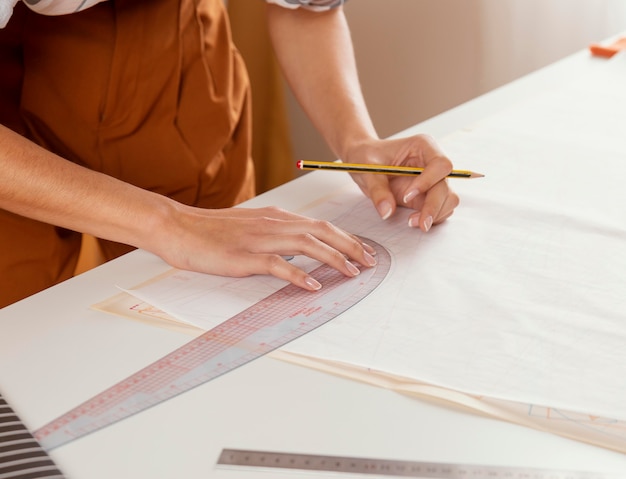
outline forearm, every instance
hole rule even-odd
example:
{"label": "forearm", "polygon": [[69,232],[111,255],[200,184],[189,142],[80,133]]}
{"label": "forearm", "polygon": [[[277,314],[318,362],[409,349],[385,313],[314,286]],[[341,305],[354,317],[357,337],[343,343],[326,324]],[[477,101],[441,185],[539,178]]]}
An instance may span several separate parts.
{"label": "forearm", "polygon": [[293,11],[268,4],[268,24],[277,57],[289,84],[298,100],[337,157],[342,158],[353,146],[378,137],[367,110],[359,83],[350,34],[343,10],[339,8],[320,13],[300,9]]}
{"label": "forearm", "polygon": [[440,223],[450,216],[458,203],[458,196],[449,190],[445,179],[453,165],[432,139],[422,135],[394,140],[379,140],[366,107],[360,86],[349,29],[342,8],[337,8],[321,14],[300,9],[295,11],[268,5],[268,24],[277,56],[289,83],[296,97],[337,157],[350,162],[378,163],[394,165],[416,166],[425,168],[423,174],[413,178],[402,177],[390,178],[382,175],[352,174],[353,179],[370,199],[382,218],[387,219],[394,213],[397,205],[407,206],[416,210],[409,220],[409,225],[428,231],[432,224]]}
{"label": "forearm", "polygon": [[65,160],[47,151],[5,127],[0,125],[0,208],[40,221],[139,247],[145,247],[150,233],[169,208],[170,200],[124,183],[109,176],[92,171]]}
{"label": "forearm", "polygon": [[280,255],[304,254],[330,265],[349,276],[355,276],[359,270],[346,257],[368,267],[376,263],[370,254],[373,250],[354,237],[326,222],[310,219],[274,208],[257,209],[231,208],[216,210],[191,207],[74,164],[48,152],[8,129],[0,125],[0,208],[37,220],[142,248],[158,255],[174,267],[229,276],[246,276],[252,274],[272,274],[311,291],[321,287],[314,278],[283,259]]}

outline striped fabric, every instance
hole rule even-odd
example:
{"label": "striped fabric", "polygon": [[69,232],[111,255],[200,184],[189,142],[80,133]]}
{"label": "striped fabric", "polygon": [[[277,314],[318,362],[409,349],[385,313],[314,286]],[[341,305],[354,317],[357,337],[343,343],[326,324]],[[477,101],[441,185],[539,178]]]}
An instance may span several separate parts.
{"label": "striped fabric", "polygon": [[54,479],[64,479],[63,475],[4,399],[0,394],[0,479],[37,479],[41,478]]}

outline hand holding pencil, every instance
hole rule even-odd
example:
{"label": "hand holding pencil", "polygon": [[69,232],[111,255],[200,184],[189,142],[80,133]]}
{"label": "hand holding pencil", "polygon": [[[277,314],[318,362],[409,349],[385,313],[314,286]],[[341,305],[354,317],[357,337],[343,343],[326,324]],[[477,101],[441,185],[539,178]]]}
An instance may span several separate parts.
{"label": "hand holding pencil", "polygon": [[[452,163],[432,138],[426,135],[415,135],[410,137],[384,140],[372,140],[361,143],[351,149],[342,159],[343,163],[323,163],[323,169],[335,168],[342,171],[348,171],[365,195],[369,197],[383,220],[393,216],[398,205],[416,210],[409,217],[408,226],[420,229],[426,233],[431,227],[444,221],[452,215],[459,202],[459,198],[448,185],[447,178],[477,178],[484,175],[474,172],[462,170],[453,170]],[[312,167],[321,168],[319,161],[314,167],[315,162],[303,162],[299,164],[304,168]]]}

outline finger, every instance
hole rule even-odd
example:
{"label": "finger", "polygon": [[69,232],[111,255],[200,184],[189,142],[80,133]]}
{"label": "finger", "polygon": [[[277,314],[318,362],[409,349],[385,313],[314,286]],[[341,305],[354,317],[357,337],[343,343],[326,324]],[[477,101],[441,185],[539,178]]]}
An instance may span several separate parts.
{"label": "finger", "polygon": [[259,253],[298,254],[303,254],[324,262],[343,272],[351,266],[339,266],[339,257],[347,257],[367,267],[373,266],[377,263],[373,256],[373,248],[363,243],[361,239],[344,231],[327,221],[300,217],[302,219],[288,221],[264,218],[255,222],[255,235],[256,239],[249,247],[251,251]]}
{"label": "finger", "polygon": [[[330,248],[327,251],[333,254],[335,250],[364,266],[369,267],[376,265],[376,261],[373,255],[376,251],[371,246],[364,243],[361,239],[356,236],[346,232],[328,221],[318,220],[313,220],[313,228],[309,231],[315,238],[320,240],[324,246]],[[345,267],[352,269],[349,264]]]}
{"label": "finger", "polygon": [[429,192],[433,188],[440,182],[445,179],[452,170],[452,164],[445,157],[431,162],[417,178],[413,180],[406,190],[404,191],[402,200],[406,205],[420,194]]}
{"label": "finger", "polygon": [[403,197],[404,203],[408,203],[420,194],[425,193],[446,177],[452,170],[453,166],[450,160],[438,147],[431,138],[420,138],[422,141],[422,149],[416,162],[424,165],[424,171],[411,182],[404,192]]}
{"label": "finger", "polygon": [[443,181],[442,184],[434,186],[425,197],[419,212],[414,214],[409,217],[409,227],[418,227],[426,232],[429,231],[433,224],[439,224],[452,215],[453,211],[459,205],[459,197],[453,192],[448,189]]}
{"label": "finger", "polygon": [[444,203],[439,210],[438,215],[434,216],[434,220],[433,224],[440,224],[452,215],[454,211],[460,202],[459,197],[456,193],[450,191],[448,194]]}
{"label": "finger", "polygon": [[[265,227],[256,225],[251,228],[257,232],[264,232],[267,234],[271,234],[277,231],[277,224],[270,220],[281,220],[288,224],[288,222],[301,221],[296,227],[298,229],[291,229],[291,231],[306,231],[305,222],[314,221],[307,217],[275,206],[270,206],[256,209],[236,208],[229,208],[213,210],[197,209],[202,214],[213,216],[244,219],[248,219],[268,222],[270,225]],[[371,255],[375,255],[376,251],[373,247],[363,242],[356,236],[346,232],[342,232],[351,236],[353,242],[357,242]]]}
{"label": "finger", "polygon": [[306,290],[313,291],[319,291],[323,286],[314,278],[309,274],[297,267],[287,261],[279,255],[275,254],[258,254],[252,256],[249,264],[252,270],[250,274],[268,274],[278,278],[289,282]]}
{"label": "finger", "polygon": [[380,217],[385,220],[392,216],[396,208],[396,201],[393,194],[390,189],[388,178],[386,176],[370,174],[352,174],[355,181],[360,187],[364,194],[369,198],[376,209]]}
{"label": "finger", "polygon": [[265,260],[268,267],[268,273],[274,276],[285,280],[306,290],[313,291],[318,291],[323,287],[314,277],[280,257],[275,255],[268,255]]}
{"label": "finger", "polygon": [[355,260],[360,264],[367,267],[373,266],[376,262],[372,255],[366,251],[364,245],[358,238],[342,233],[347,238],[326,238],[325,232],[318,232],[319,237],[311,233],[285,234],[281,235],[267,236],[257,241],[253,252],[264,253],[274,253],[284,255],[304,255],[329,265],[347,276],[356,276],[361,272],[349,258]]}

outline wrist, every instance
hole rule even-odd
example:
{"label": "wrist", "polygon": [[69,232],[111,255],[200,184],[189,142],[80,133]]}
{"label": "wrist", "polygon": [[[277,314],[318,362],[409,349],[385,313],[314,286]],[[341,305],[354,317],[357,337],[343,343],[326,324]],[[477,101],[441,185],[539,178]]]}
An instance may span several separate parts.
{"label": "wrist", "polygon": [[341,148],[341,155],[338,157],[345,163],[372,163],[372,152],[376,150],[375,146],[380,140],[377,136],[373,135],[374,136],[366,136],[355,139],[354,138],[349,141],[344,143]]}
{"label": "wrist", "polygon": [[155,193],[148,193],[150,200],[144,203],[142,216],[129,228],[131,232],[131,244],[145,250],[149,251],[162,257],[177,243],[184,230],[181,219],[184,215],[184,210],[188,207],[165,196]]}

